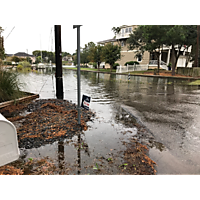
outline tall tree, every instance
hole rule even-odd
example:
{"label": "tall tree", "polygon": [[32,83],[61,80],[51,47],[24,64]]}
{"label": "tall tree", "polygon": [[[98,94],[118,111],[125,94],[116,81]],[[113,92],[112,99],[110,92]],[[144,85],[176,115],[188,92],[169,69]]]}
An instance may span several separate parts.
{"label": "tall tree", "polygon": [[[121,30],[121,28],[119,27],[113,27],[111,30],[113,31],[115,35],[114,38],[116,39],[117,34],[119,34]],[[117,39],[118,45],[119,43],[119,39]]]}
{"label": "tall tree", "polygon": [[103,46],[98,45],[96,46],[92,46],[90,49],[88,57],[91,62],[97,62],[98,70],[99,72],[100,63],[103,62]]}
{"label": "tall tree", "polygon": [[194,46],[196,43],[197,32],[196,29],[197,26],[193,25],[170,25],[172,26],[167,26],[166,31],[166,39],[165,44],[170,46],[171,44],[172,50],[172,75],[176,74],[175,73],[175,69],[177,65],[178,60],[181,54],[181,51],[186,50],[192,45]]}
{"label": "tall tree", "polygon": [[160,64],[160,60],[161,50],[163,47],[163,36],[165,31],[165,27],[164,26],[156,25],[142,25],[137,28],[131,33],[129,38],[127,41],[130,50],[137,49],[136,53],[136,57],[138,57],[143,55],[145,51],[151,52],[155,52],[157,57],[158,65],[158,72],[159,74]]}
{"label": "tall tree", "polygon": [[[89,52],[90,54],[91,49],[95,47],[95,43],[93,42],[89,42],[87,45],[86,43],[84,48],[81,48],[80,57],[82,65],[83,64],[89,63],[90,61],[89,56]],[[76,55],[74,57],[74,63],[76,66],[77,62],[77,52],[76,50]]]}
{"label": "tall tree", "polygon": [[106,63],[110,64],[110,71],[112,71],[113,66],[115,62],[121,58],[121,46],[110,44],[112,43],[109,43],[105,45],[103,49],[103,53],[102,54],[104,59]]}
{"label": "tall tree", "polygon": [[159,68],[159,58],[161,50],[163,46],[164,45],[171,46],[172,50],[172,75],[175,75],[175,70],[179,56],[181,55],[181,50],[185,50],[189,48],[190,46],[194,44],[195,38],[196,37],[195,26],[191,25],[187,26],[181,25],[144,25],[137,28],[136,28],[134,32],[130,34],[130,38],[128,40],[129,45],[129,49],[137,49],[139,53],[143,54],[145,50],[146,51],[152,52],[157,52],[158,64],[158,70]]}

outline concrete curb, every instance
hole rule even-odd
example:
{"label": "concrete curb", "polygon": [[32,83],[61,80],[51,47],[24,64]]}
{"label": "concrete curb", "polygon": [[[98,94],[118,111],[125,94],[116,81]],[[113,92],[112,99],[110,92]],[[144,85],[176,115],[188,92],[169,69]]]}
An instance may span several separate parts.
{"label": "concrete curb", "polygon": [[[185,79],[189,80],[187,79],[194,80],[199,80],[200,78],[190,77],[179,77],[175,76],[171,77],[173,76],[168,76],[154,75],[138,74],[130,74],[130,76],[138,76],[151,77],[162,78],[166,78],[181,79]],[[127,73],[122,73],[106,72],[99,71],[85,70],[80,70],[83,71],[90,72],[99,73],[112,74],[121,75],[125,75],[129,76],[128,75]],[[78,71],[75,69],[69,69],[65,68],[65,69],[69,70]]]}
{"label": "concrete curb", "polygon": [[19,103],[32,100],[38,98],[39,98],[39,94],[27,93],[27,94],[31,95],[29,96],[20,98],[16,100],[13,100],[5,102],[0,103],[0,108],[6,107],[13,104],[17,102],[18,103]]}

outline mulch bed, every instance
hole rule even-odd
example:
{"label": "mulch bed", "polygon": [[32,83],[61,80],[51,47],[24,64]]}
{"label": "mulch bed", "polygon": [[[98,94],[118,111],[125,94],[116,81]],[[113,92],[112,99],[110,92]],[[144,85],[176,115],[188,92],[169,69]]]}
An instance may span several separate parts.
{"label": "mulch bed", "polygon": [[[183,78],[181,77],[186,78],[191,78],[191,76],[187,76],[178,74],[176,74],[173,76],[172,76],[172,72],[158,72],[160,73],[156,75],[162,76],[166,76],[174,78],[173,77],[178,77]],[[142,74],[146,74],[151,75],[157,76],[153,74],[155,73],[153,72],[145,72]]]}
{"label": "mulch bed", "polygon": [[148,149],[147,146],[140,143],[135,139],[132,139],[130,143],[126,143],[127,149],[124,153],[124,159],[126,162],[126,163],[120,166],[122,173],[126,174],[139,175],[155,175],[157,171],[156,171],[155,167],[156,163],[147,156]]}
{"label": "mulch bed", "polygon": [[22,175],[23,173],[23,171],[22,170],[10,165],[5,165],[1,167],[0,168],[0,175]]}
{"label": "mulch bed", "polygon": [[[93,119],[90,118],[94,117],[94,113],[91,112],[84,109],[81,110],[81,125],[78,125],[77,121],[78,115],[76,105],[65,100],[51,99],[47,100],[38,100],[34,102],[28,104],[28,103],[16,105],[11,106],[0,110],[1,113],[7,115],[13,114],[15,109],[15,116],[7,119],[13,122],[19,120],[26,119],[21,123],[22,125],[17,129],[19,148],[24,148],[28,149],[33,148],[37,148],[43,145],[47,144],[51,144],[57,141],[62,141],[65,139],[71,139],[75,135],[82,130],[87,130],[86,122]],[[16,115],[16,111],[20,111],[25,110],[31,113],[25,116]]]}

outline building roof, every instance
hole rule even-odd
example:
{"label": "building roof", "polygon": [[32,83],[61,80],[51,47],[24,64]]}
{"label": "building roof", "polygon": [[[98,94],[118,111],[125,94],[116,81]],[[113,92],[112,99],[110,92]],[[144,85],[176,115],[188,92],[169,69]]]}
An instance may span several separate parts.
{"label": "building roof", "polygon": [[7,57],[11,57],[15,54],[6,54]]}
{"label": "building roof", "polygon": [[19,52],[15,54],[14,55],[14,56],[21,57],[36,57],[33,55],[31,55],[24,52]]}
{"label": "building roof", "polygon": [[107,39],[109,40],[104,40],[96,43],[101,44],[102,44],[110,42],[114,42],[118,40],[115,39]]}

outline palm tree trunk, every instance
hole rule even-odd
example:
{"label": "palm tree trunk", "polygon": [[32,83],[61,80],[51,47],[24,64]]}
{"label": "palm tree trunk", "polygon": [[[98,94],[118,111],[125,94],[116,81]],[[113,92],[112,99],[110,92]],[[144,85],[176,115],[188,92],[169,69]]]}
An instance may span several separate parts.
{"label": "palm tree trunk", "polygon": [[158,70],[157,71],[159,76],[160,63],[160,52],[158,52],[157,60],[158,62]]}

